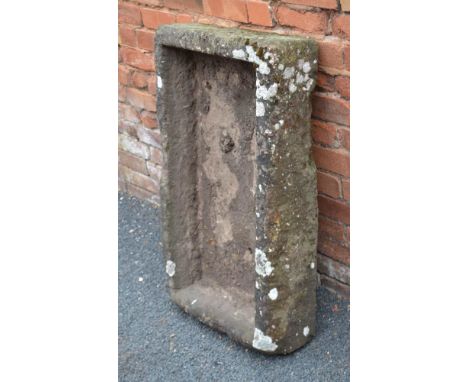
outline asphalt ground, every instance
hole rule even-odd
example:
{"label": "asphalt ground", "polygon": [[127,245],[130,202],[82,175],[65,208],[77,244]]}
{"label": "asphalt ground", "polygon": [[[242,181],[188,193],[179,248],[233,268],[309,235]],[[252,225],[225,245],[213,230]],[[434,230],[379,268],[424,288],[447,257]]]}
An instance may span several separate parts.
{"label": "asphalt ground", "polygon": [[172,381],[259,381],[349,381],[349,302],[322,288],[318,288],[317,335],[307,346],[289,355],[283,356],[268,356],[246,348],[234,342],[225,335],[210,328],[185,313],[170,301],[166,288],[166,276],[160,241],[159,222],[159,210],[153,205],[121,193],[119,199],[119,382]]}

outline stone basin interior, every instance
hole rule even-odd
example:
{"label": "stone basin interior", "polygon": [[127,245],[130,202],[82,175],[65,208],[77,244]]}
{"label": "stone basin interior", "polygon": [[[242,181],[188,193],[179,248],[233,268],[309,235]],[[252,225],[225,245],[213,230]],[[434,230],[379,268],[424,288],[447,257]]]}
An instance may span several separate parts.
{"label": "stone basin interior", "polygon": [[170,61],[170,68],[165,75],[164,82],[168,108],[168,148],[169,190],[177,194],[178,203],[174,203],[175,224],[180,224],[175,231],[179,237],[170,239],[175,241],[173,255],[179,273],[171,293],[173,300],[185,310],[211,325],[224,330],[231,328],[230,336],[250,343],[253,333],[255,314],[255,268],[254,261],[255,241],[256,142],[255,131],[256,122],[255,109],[255,67],[250,63],[176,48],[164,47],[166,55]]}

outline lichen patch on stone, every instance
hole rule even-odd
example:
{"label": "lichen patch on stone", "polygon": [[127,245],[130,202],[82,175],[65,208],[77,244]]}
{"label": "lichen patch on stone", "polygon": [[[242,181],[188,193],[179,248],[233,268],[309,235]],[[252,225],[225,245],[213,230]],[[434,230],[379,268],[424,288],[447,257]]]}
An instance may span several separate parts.
{"label": "lichen patch on stone", "polygon": [[268,295],[271,300],[276,300],[278,296],[278,292],[277,288],[274,288],[269,291]]}
{"label": "lichen patch on stone", "polygon": [[288,79],[292,78],[295,72],[295,71],[294,67],[288,67],[284,69],[283,76],[284,79]]}
{"label": "lichen patch on stone", "polygon": [[305,336],[309,336],[308,335],[310,331],[308,326],[307,326],[305,327],[304,327],[303,331],[303,335]]}
{"label": "lichen patch on stone", "polygon": [[256,115],[257,117],[261,117],[264,116],[265,112],[265,107],[263,103],[261,102],[256,102]]}
{"label": "lichen patch on stone", "polygon": [[246,51],[248,55],[248,61],[256,63],[258,65],[260,65],[260,63],[265,62],[259,58],[256,53],[253,47],[249,45],[246,46]]}
{"label": "lichen patch on stone", "polygon": [[278,345],[274,343],[271,337],[264,334],[262,330],[255,328],[254,331],[254,336],[252,346],[257,349],[260,350],[264,351],[271,352],[275,351],[277,349]]}
{"label": "lichen patch on stone", "polygon": [[176,265],[173,261],[169,260],[166,263],[166,273],[171,277],[173,277],[175,273]]}
{"label": "lichen patch on stone", "polygon": [[259,65],[258,71],[261,73],[266,75],[270,73],[270,68],[269,68],[267,63],[265,62],[261,62]]}
{"label": "lichen patch on stone", "polygon": [[312,87],[314,84],[314,79],[309,79],[303,88],[303,90],[309,91]]}
{"label": "lichen patch on stone", "polygon": [[308,80],[309,78],[307,74],[305,75],[304,75],[299,72],[296,75],[296,83],[299,84],[300,84]]}
{"label": "lichen patch on stone", "polygon": [[297,90],[297,86],[293,83],[295,82],[290,82],[289,86],[289,90],[292,94],[293,93]]}
{"label": "lichen patch on stone", "polygon": [[236,49],[232,51],[233,57],[237,59],[244,59],[246,58],[246,54],[244,50],[240,49]]}
{"label": "lichen patch on stone", "polygon": [[269,100],[276,96],[278,88],[278,84],[274,83],[270,87],[262,86],[264,85],[260,86],[257,84],[256,97],[258,99]]}
{"label": "lichen patch on stone", "polygon": [[[248,45],[247,44],[245,48],[248,56],[247,59],[250,62],[252,62],[258,65],[257,71],[261,73],[262,74],[267,75],[270,73],[270,69],[267,62],[263,61],[257,54],[252,46]],[[239,52],[236,54],[240,54]]]}
{"label": "lichen patch on stone", "polygon": [[157,85],[158,89],[161,89],[163,86],[162,78],[159,76],[157,76]]}
{"label": "lichen patch on stone", "polygon": [[264,252],[258,248],[256,248],[255,253],[255,265],[256,273],[263,277],[268,276],[271,274],[274,268],[272,267],[271,263],[267,258]]}
{"label": "lichen patch on stone", "polygon": [[299,70],[303,70],[304,60],[305,59],[299,59],[298,62],[297,66]]}

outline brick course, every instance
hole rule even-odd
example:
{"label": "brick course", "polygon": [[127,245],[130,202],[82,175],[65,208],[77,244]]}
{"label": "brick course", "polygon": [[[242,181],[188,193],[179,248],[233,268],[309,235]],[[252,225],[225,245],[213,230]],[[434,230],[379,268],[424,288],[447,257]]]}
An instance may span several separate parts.
{"label": "brick course", "polygon": [[119,189],[156,204],[159,200],[159,182],[162,160],[159,131],[156,119],[156,100],[157,94],[153,46],[155,30],[161,25],[169,23],[186,23],[190,22],[268,31],[285,34],[298,34],[313,37],[319,43],[319,70],[316,87],[312,99],[311,137],[313,141],[312,154],[318,167],[319,217],[318,269],[321,275],[321,284],[342,294],[349,294],[349,244],[350,168],[349,163],[350,141],[350,76],[350,24],[349,1],[340,0],[166,0],[124,1],[119,2],[119,65],[118,69],[119,93]]}
{"label": "brick course", "polygon": [[319,34],[325,33],[327,26],[328,18],[327,13],[321,12],[298,10],[281,5],[280,5],[277,11],[277,19],[280,25],[296,28],[307,32]]}
{"label": "brick course", "polygon": [[338,7],[337,0],[285,0],[282,2],[290,4],[302,5],[327,9],[338,9]]}

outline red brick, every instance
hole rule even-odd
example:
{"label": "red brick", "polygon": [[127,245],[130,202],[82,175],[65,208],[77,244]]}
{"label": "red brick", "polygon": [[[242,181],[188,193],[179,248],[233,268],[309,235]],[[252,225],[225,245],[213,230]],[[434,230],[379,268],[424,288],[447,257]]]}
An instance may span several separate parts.
{"label": "red brick", "polygon": [[127,191],[130,195],[134,196],[139,199],[144,200],[145,200],[154,204],[158,204],[159,200],[159,191],[157,192],[150,192],[132,184],[127,184],[126,187],[127,187]]}
{"label": "red brick", "polygon": [[350,255],[349,248],[327,239],[323,238],[318,243],[318,252],[344,264],[349,265],[350,261]]}
{"label": "red brick", "polygon": [[146,88],[147,86],[147,81],[148,77],[149,77],[147,73],[138,71],[135,71],[132,76],[132,85],[137,88]]}
{"label": "red brick", "polygon": [[168,7],[168,8],[184,10],[188,10],[201,13],[203,12],[203,4],[202,0],[164,0],[164,6]]}
{"label": "red brick", "polygon": [[250,23],[258,25],[267,26],[273,26],[272,17],[268,2],[260,1],[253,1],[251,0],[246,3],[247,5],[248,18]]}
{"label": "red brick", "polygon": [[126,121],[122,119],[119,119],[118,124],[118,131],[121,135],[123,134],[134,138],[138,138],[137,133],[136,127],[134,123]]}
{"label": "red brick", "polygon": [[326,30],[327,24],[327,17],[326,13],[306,12],[301,12],[297,10],[294,10],[284,6],[280,6],[277,11],[277,17],[278,21],[281,25],[293,27],[301,29],[308,32],[315,33],[324,34]]}
{"label": "red brick", "polygon": [[341,8],[342,12],[343,11],[349,12],[350,10],[350,0],[340,0]]}
{"label": "red brick", "polygon": [[162,172],[161,166],[148,161],[147,163],[146,161],[147,168],[149,175],[149,176],[158,181],[160,180],[161,176],[161,170]]}
{"label": "red brick", "polygon": [[203,0],[204,9],[204,13],[207,15],[218,17],[224,17],[224,0]]}
{"label": "red brick", "polygon": [[341,143],[342,147],[349,151],[350,149],[350,133],[349,129],[344,128],[340,128],[342,129],[339,129],[338,133]]}
{"label": "red brick", "polygon": [[338,133],[337,126],[331,123],[313,119],[311,123],[312,127],[312,137],[314,142],[317,143],[328,146],[335,147],[335,148],[339,147],[339,137]]}
{"label": "red brick", "polygon": [[124,180],[123,179],[119,179],[118,182],[118,188],[119,192],[127,192],[126,184]]}
{"label": "red brick", "polygon": [[335,80],[336,89],[340,94],[343,98],[349,99],[350,97],[350,78],[346,76],[337,76]]}
{"label": "red brick", "polygon": [[118,75],[119,83],[123,85],[127,85],[130,83],[131,73],[132,72],[129,68],[124,65],[119,64],[118,69]]}
{"label": "red brick", "polygon": [[126,97],[127,89],[126,87],[120,84],[119,83],[118,92],[118,99],[120,102],[124,102],[126,101]]}
{"label": "red brick", "polygon": [[136,2],[145,4],[146,5],[163,6],[165,0],[136,0]]}
{"label": "red brick", "polygon": [[214,25],[222,27],[232,28],[236,28],[240,25],[239,24],[238,22],[225,19],[218,18],[211,16],[200,15],[197,19],[197,23],[201,24]]}
{"label": "red brick", "polygon": [[323,237],[342,243],[347,241],[346,230],[345,226],[342,224],[334,221],[323,216],[319,216],[319,241]]}
{"label": "red brick", "polygon": [[150,177],[135,171],[125,166],[119,166],[119,171],[123,178],[126,182],[137,186],[143,189],[153,193],[159,193],[159,184],[155,180]]}
{"label": "red brick", "polygon": [[317,80],[317,89],[320,90],[331,92],[335,91],[335,79],[334,77],[322,72],[318,72],[316,80]]}
{"label": "red brick", "polygon": [[349,109],[350,111],[349,101],[348,101],[319,93],[314,93],[312,100],[313,116],[320,119],[345,125],[349,125]]}
{"label": "red brick", "polygon": [[203,0],[204,8],[204,12],[206,15],[218,17],[232,20],[242,22],[248,22],[247,9],[245,0]]}
{"label": "red brick", "polygon": [[139,115],[137,111],[130,105],[128,104],[120,103],[119,106],[119,119],[134,123],[139,123],[140,121]]}
{"label": "red brick", "polygon": [[236,21],[241,22],[248,22],[247,10],[245,0],[223,0],[224,4],[224,14],[225,18]]}
{"label": "red brick", "polygon": [[150,150],[150,159],[153,163],[161,165],[162,163],[162,156],[161,151],[159,148],[151,147]]}
{"label": "red brick", "polygon": [[129,103],[137,108],[142,109],[150,111],[156,111],[156,101],[154,96],[146,92],[133,88],[127,88],[127,98]]}
{"label": "red brick", "polygon": [[147,82],[148,84],[148,92],[151,94],[156,94],[156,77],[157,76],[153,75],[149,77]]}
{"label": "red brick", "polygon": [[317,259],[318,266],[317,269],[319,273],[324,274],[334,279],[349,285],[350,279],[350,271],[349,266],[345,265],[330,258],[329,257],[318,254]]}
{"label": "red brick", "polygon": [[349,225],[349,215],[350,215],[349,211],[350,209],[348,204],[342,201],[339,201],[319,194],[318,199],[319,213],[325,216],[330,218],[344,223]]}
{"label": "red brick", "polygon": [[143,159],[133,155],[125,151],[119,150],[119,163],[131,169],[140,173],[148,175],[147,169],[146,166],[146,161]]}
{"label": "red brick", "polygon": [[186,23],[193,23],[194,19],[193,16],[184,14],[178,14],[176,17],[176,22],[179,23],[183,24]]}
{"label": "red brick", "polygon": [[175,19],[175,14],[170,13],[154,9],[143,8],[141,9],[142,19],[143,23],[145,27],[152,29],[157,29],[160,25],[167,24],[175,23],[176,17]]}
{"label": "red brick", "polygon": [[350,201],[350,182],[348,178],[348,180],[342,179],[343,199]]}
{"label": "red brick", "polygon": [[299,5],[303,5],[308,6],[321,8],[328,9],[338,9],[337,0],[283,0],[284,3]]}
{"label": "red brick", "polygon": [[119,3],[118,8],[118,17],[119,23],[125,23],[140,26],[142,21],[139,7],[135,5],[127,3]]}
{"label": "red brick", "polygon": [[128,25],[120,24],[119,27],[119,42],[120,44],[129,46],[136,47],[136,36],[134,27]]}
{"label": "red brick", "polygon": [[[345,268],[341,268],[338,264],[339,264],[343,267],[349,268],[350,259],[349,248],[340,245],[334,242],[326,240],[323,240],[318,242],[318,262],[321,262],[320,256],[325,256],[333,261],[338,263],[333,265],[335,265],[334,269],[330,269],[326,270],[323,266],[318,269],[321,276],[325,274],[330,278],[330,274],[337,275],[337,271],[341,270],[345,275],[346,273]],[[346,279],[342,273],[342,279],[346,281]]]}
{"label": "red brick", "polygon": [[140,115],[141,122],[142,122],[144,126],[148,128],[153,129],[157,127],[157,123],[156,114],[151,112],[145,111],[143,111]]}
{"label": "red brick", "polygon": [[132,48],[128,47],[121,47],[120,51],[122,55],[123,62],[131,66],[147,71],[155,71],[155,67],[153,55],[148,53],[145,53],[137,49]]}
{"label": "red brick", "polygon": [[341,41],[330,41],[326,40],[318,42],[319,46],[318,58],[318,62],[320,66],[328,67],[336,69],[345,69],[344,58],[344,47]]}
{"label": "red brick", "polygon": [[161,143],[160,132],[157,130],[153,129],[153,130],[145,128],[146,127],[140,126],[139,126],[137,130],[139,141],[154,147],[159,147]]}
{"label": "red brick", "polygon": [[155,32],[152,30],[142,29],[140,29],[136,31],[136,35],[137,43],[138,48],[143,49],[149,51],[154,51],[154,44]]}
{"label": "red brick", "polygon": [[338,177],[333,175],[318,171],[317,174],[317,185],[319,194],[324,194],[334,198],[341,198],[340,185],[340,181]]}
{"label": "red brick", "polygon": [[318,146],[314,145],[312,150],[312,154],[316,164],[318,168],[330,171],[344,176],[349,177],[350,168],[349,159],[349,152],[345,150],[341,149],[333,149],[325,148]]}
{"label": "red brick", "polygon": [[340,282],[332,278],[322,274],[320,274],[320,282],[322,286],[331,291],[335,293],[341,297],[346,300],[350,300],[350,286],[346,284]]}
{"label": "red brick", "polygon": [[350,46],[348,45],[347,44],[344,48],[344,57],[345,69],[349,71],[350,71]]}
{"label": "red brick", "polygon": [[350,15],[341,14],[339,15],[338,15],[332,19],[332,28],[333,34],[339,37],[344,38],[349,40],[350,38]]}
{"label": "red brick", "polygon": [[125,134],[119,134],[119,147],[121,150],[129,152],[135,155],[144,159],[148,159],[150,154],[149,149],[147,145],[140,142],[136,139],[132,137]]}

